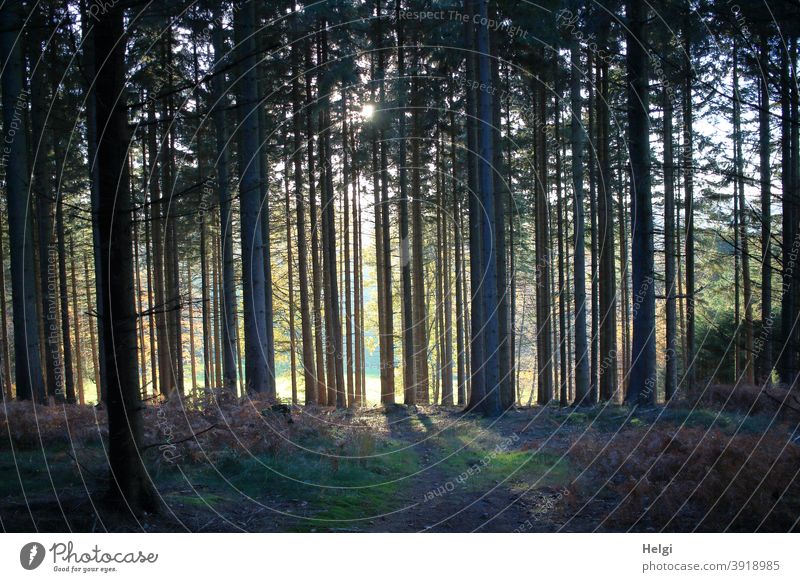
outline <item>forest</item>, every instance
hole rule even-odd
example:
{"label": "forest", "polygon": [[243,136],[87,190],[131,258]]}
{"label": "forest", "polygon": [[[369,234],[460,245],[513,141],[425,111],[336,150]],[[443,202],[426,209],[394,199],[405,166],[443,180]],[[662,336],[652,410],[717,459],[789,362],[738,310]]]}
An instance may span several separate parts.
{"label": "forest", "polygon": [[800,531],[800,103],[797,71],[800,4],[793,0],[542,0],[10,0],[0,3],[0,191],[0,527],[7,532],[216,531],[303,532],[451,532]]}

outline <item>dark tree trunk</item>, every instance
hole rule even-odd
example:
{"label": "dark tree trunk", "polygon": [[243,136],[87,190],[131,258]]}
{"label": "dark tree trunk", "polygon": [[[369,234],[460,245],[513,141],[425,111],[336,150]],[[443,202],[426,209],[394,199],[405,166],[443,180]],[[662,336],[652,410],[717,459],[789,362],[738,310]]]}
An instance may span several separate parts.
{"label": "dark tree trunk", "polygon": [[[535,129],[535,149],[537,177],[535,187],[536,265],[536,309],[538,377],[537,388],[537,403],[544,405],[553,399],[553,379],[552,320],[551,313],[550,236],[546,179],[547,169],[546,108],[546,87],[543,80],[533,80],[536,116],[537,121]],[[543,59],[542,51],[539,56]]]}
{"label": "dark tree trunk", "polygon": [[400,195],[399,204],[399,215],[400,258],[402,289],[403,358],[404,394],[404,404],[416,404],[415,343],[412,292],[411,259],[409,232],[409,220],[406,157],[406,137],[405,104],[406,100],[405,59],[403,28],[403,20],[400,15],[401,9],[401,0],[396,0],[397,41],[398,113],[398,147],[399,151],[398,166]]}
{"label": "dark tree trunk", "polygon": [[27,105],[23,90],[24,65],[20,35],[23,25],[23,5],[16,3],[7,3],[1,9],[3,29],[0,33],[0,55],[4,64],[2,71],[2,104],[4,136],[12,143],[6,143],[8,158],[6,170],[6,185],[8,212],[12,286],[13,326],[15,349],[15,373],[18,400],[34,399],[38,402],[45,402],[46,398],[42,372],[38,324],[33,232],[30,192],[28,185]]}
{"label": "dark tree trunk", "polygon": [[[293,138],[292,159],[294,178],[297,233],[299,283],[303,374],[306,406],[317,403],[317,387],[316,368],[309,296],[309,282],[305,200],[303,190],[302,149],[302,118],[300,110],[300,77],[302,73],[300,63],[300,46],[297,41],[297,23],[298,15],[295,14],[292,23],[293,42],[291,51],[292,81],[292,132]],[[293,1],[293,9],[297,5]]]}
{"label": "dark tree trunk", "polygon": [[[610,114],[609,65],[605,60],[598,64],[600,72],[599,94],[597,104],[598,126],[598,152],[600,173],[598,181],[598,213],[599,275],[600,361],[599,368],[600,400],[609,401],[617,397],[617,371],[616,276],[613,213],[614,204],[611,183],[612,178],[610,152]],[[607,49],[609,32],[609,19],[603,18],[599,34],[598,45]]]}
{"label": "dark tree trunk", "polygon": [[759,341],[760,357],[757,362],[758,368],[757,381],[769,383],[773,367],[772,348],[772,323],[773,319],[772,308],[772,253],[771,238],[772,234],[770,153],[771,149],[770,124],[770,98],[768,77],[769,65],[769,48],[767,35],[762,35],[760,39],[759,66],[759,151],[761,210],[761,251],[762,255],[761,276],[762,299],[761,304],[761,320],[762,330]]}
{"label": "dark tree trunk", "polygon": [[124,51],[123,8],[111,7],[101,14],[96,29],[96,86],[98,127],[103,128],[98,140],[99,190],[99,228],[101,244],[101,272],[109,290],[99,298],[104,313],[103,324],[105,341],[103,348],[108,362],[106,391],[109,428],[109,459],[111,471],[111,496],[137,514],[143,511],[158,511],[158,500],[142,460],[141,451],[142,423],[136,357],[137,341],[131,242],[131,204],[126,155],[129,142],[124,95],[125,62]]}
{"label": "dark tree trunk", "polygon": [[632,223],[632,286],[638,307],[633,313],[632,365],[627,401],[633,404],[653,404],[656,398],[655,285],[654,268],[653,216],[650,178],[649,111],[649,86],[645,26],[647,15],[647,8],[636,0],[628,0],[626,7],[628,19],[628,30],[626,48],[628,75],[628,134],[632,191],[631,211]]}
{"label": "dark tree trunk", "polygon": [[686,359],[687,365],[685,375],[687,392],[692,393],[695,385],[695,269],[694,201],[693,180],[694,176],[693,159],[693,118],[692,85],[694,71],[691,61],[691,46],[690,27],[687,23],[684,30],[684,42],[685,72],[683,96],[683,135],[682,166],[684,183],[685,241],[685,254],[686,338]]}
{"label": "dark tree trunk", "polygon": [[235,14],[234,23],[239,52],[240,79],[237,86],[240,179],[239,192],[241,209],[242,281],[244,304],[244,325],[246,388],[255,392],[273,396],[269,391],[271,380],[267,362],[270,348],[268,344],[266,295],[265,286],[270,283],[265,280],[265,250],[263,246],[261,213],[261,184],[259,131],[257,81],[256,74],[255,15],[253,2],[244,4]]}
{"label": "dark tree trunk", "polygon": [[237,391],[236,355],[237,351],[236,313],[237,303],[234,274],[232,221],[228,171],[228,139],[224,96],[226,91],[223,59],[225,54],[224,33],[222,26],[222,8],[217,4],[214,11],[215,26],[212,32],[212,37],[216,74],[212,80],[213,101],[215,105],[213,113],[217,156],[216,165],[216,183],[220,222],[221,272],[221,293],[218,298],[220,323],[220,364],[222,384],[218,386],[235,395]]}
{"label": "dark tree trunk", "polygon": [[665,375],[665,399],[667,403],[675,395],[678,385],[678,355],[677,332],[676,291],[676,268],[675,211],[675,191],[673,141],[673,107],[669,91],[666,87],[662,92],[664,104],[664,146],[663,161],[664,183],[664,236],[665,252],[666,336],[665,343],[666,347],[665,362],[666,366]]}
{"label": "dark tree trunk", "polygon": [[69,297],[66,262],[66,247],[63,208],[63,192],[58,192],[56,217],[57,228],[58,262],[60,299],[61,330],[63,350],[63,360],[62,364],[64,385],[67,403],[76,403],[76,396],[73,369],[72,341],[69,312]]}

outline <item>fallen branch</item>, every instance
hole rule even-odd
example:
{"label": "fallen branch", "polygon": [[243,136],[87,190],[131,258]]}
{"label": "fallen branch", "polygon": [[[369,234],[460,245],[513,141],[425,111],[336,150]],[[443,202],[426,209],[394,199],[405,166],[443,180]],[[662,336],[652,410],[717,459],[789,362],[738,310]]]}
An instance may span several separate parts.
{"label": "fallen branch", "polygon": [[148,444],[140,449],[144,451],[154,447],[162,446],[166,445],[171,446],[183,443],[188,441],[214,429],[219,427],[215,424],[214,424],[198,432],[194,433],[187,437],[176,441],[171,441]]}

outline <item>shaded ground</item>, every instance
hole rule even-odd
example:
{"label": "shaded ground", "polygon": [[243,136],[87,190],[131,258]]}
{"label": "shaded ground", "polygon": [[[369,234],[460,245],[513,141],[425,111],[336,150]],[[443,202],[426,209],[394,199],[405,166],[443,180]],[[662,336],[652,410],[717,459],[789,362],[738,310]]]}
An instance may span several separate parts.
{"label": "shaded ground", "polygon": [[[153,446],[144,454],[165,508],[159,515],[131,516],[124,508],[107,506],[101,493],[107,486],[102,436],[76,432],[76,419],[68,423],[71,430],[59,442],[37,417],[45,455],[37,438],[8,440],[8,435],[37,427],[17,426],[10,414],[0,447],[0,524],[5,531],[327,531],[382,532],[437,531],[539,531],[778,530],[796,529],[800,508],[797,473],[800,469],[800,448],[794,436],[796,424],[766,416],[746,416],[732,412],[658,408],[634,413],[620,406],[577,411],[546,406],[512,411],[497,419],[485,419],[438,407],[395,408],[388,412],[378,408],[356,412],[296,411],[291,425],[283,415],[254,410],[230,420],[231,431],[204,411],[201,417],[210,428],[200,437],[184,442],[180,417],[158,413],[157,419],[171,419],[169,446],[157,447],[159,433],[148,435]],[[196,434],[205,426],[192,416],[187,423]],[[731,503],[745,510],[746,517],[728,511]],[[706,465],[702,473],[691,472],[698,461]]]}

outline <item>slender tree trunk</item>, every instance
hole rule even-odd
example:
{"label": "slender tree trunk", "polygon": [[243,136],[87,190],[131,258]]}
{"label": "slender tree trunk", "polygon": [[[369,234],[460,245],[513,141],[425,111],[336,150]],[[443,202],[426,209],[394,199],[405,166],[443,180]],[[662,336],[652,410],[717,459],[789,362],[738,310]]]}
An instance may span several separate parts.
{"label": "slender tree trunk", "polygon": [[[105,294],[104,288],[105,282],[101,276],[100,247],[100,233],[96,223],[99,210],[99,168],[97,161],[98,128],[96,111],[97,107],[94,84],[96,51],[93,32],[97,26],[96,21],[91,29],[88,24],[93,20],[88,13],[86,0],[81,0],[80,5],[81,16],[84,77],[86,81],[85,90],[87,94],[86,105],[87,149],[89,164],[90,199],[93,217],[92,234],[93,261],[95,293],[98,300],[94,309],[96,313],[96,322],[91,324],[92,332],[97,331],[97,343],[93,342],[94,366],[98,401],[105,401],[104,389],[107,383],[101,380],[105,378],[106,364],[104,352],[97,349],[97,344],[104,344],[102,302],[98,299]],[[89,301],[87,306],[92,306],[93,302]],[[88,276],[87,278],[87,298],[88,294]]]}
{"label": "slender tree trunk", "polygon": [[589,357],[586,333],[586,320],[585,223],[583,191],[584,169],[583,165],[584,147],[584,132],[582,124],[582,103],[580,83],[580,75],[581,67],[579,47],[575,42],[570,49],[571,66],[570,89],[570,100],[572,112],[571,122],[572,180],[575,209],[574,270],[575,322],[575,396],[574,403],[579,406],[589,404]]}
{"label": "slender tree trunk", "polygon": [[[292,155],[297,234],[299,284],[303,371],[305,398],[306,406],[317,403],[317,386],[316,369],[309,300],[309,282],[305,200],[303,190],[302,149],[302,118],[300,110],[300,77],[302,73],[300,63],[300,46],[297,41],[298,34],[297,23],[298,16],[295,12],[292,22],[292,33],[294,41],[291,48],[292,84],[292,134],[293,138]],[[293,2],[293,13],[297,4]]]}
{"label": "slender tree trunk", "polygon": [[98,128],[103,128],[98,140],[99,190],[99,228],[101,244],[101,272],[108,285],[108,293],[102,295],[104,337],[110,339],[103,346],[108,363],[106,392],[109,429],[109,459],[111,471],[111,496],[137,514],[142,511],[157,512],[159,503],[141,456],[142,425],[136,354],[137,345],[131,241],[131,198],[127,173],[126,151],[129,144],[125,103],[123,99],[125,74],[124,49],[123,8],[113,6],[100,15],[96,30],[96,84]]}
{"label": "slender tree trunk", "polygon": [[[497,284],[498,360],[499,383],[498,388],[501,410],[509,410],[515,403],[512,368],[513,349],[511,339],[509,304],[510,292],[508,272],[506,236],[507,201],[509,194],[510,184],[506,182],[506,163],[510,163],[510,158],[506,161],[503,156],[503,141],[501,132],[502,120],[502,102],[498,94],[491,95],[492,132],[493,148],[492,172],[494,207],[494,242]],[[490,65],[492,86],[496,88],[502,87],[499,64],[500,58],[491,58]],[[499,41],[502,35],[494,30],[490,36],[495,56],[499,53]],[[496,9],[491,7],[490,19],[497,19]]]}
{"label": "slender tree trunk", "polygon": [[452,180],[451,184],[453,223],[453,236],[455,251],[455,296],[456,318],[457,381],[457,406],[464,407],[467,403],[466,347],[465,342],[465,322],[463,306],[466,300],[462,292],[464,287],[463,278],[464,269],[463,262],[463,234],[460,227],[461,207],[460,200],[461,192],[458,186],[458,169],[456,153],[456,125],[455,114],[451,104],[450,111],[450,151]]}
{"label": "slender tree trunk", "polygon": [[27,97],[23,91],[23,77],[25,68],[19,36],[23,26],[23,6],[18,3],[6,3],[0,10],[4,24],[0,33],[0,58],[4,64],[2,71],[2,101],[3,127],[7,148],[6,186],[9,228],[9,242],[11,261],[13,328],[15,347],[15,374],[18,400],[34,399],[38,402],[46,402],[45,386],[43,380],[38,325],[33,233],[31,215],[31,195],[28,183]]}
{"label": "slender tree trunk", "polygon": [[738,185],[738,189],[739,225],[739,236],[741,247],[742,275],[742,282],[745,318],[744,323],[744,365],[743,376],[746,382],[752,386],[755,382],[755,367],[753,361],[753,301],[750,274],[747,209],[744,192],[744,172],[741,129],[741,104],[738,83],[738,53],[735,40],[734,43],[734,58],[733,77],[734,103],[735,181]]}
{"label": "slender tree trunk", "polygon": [[556,79],[556,93],[554,97],[554,110],[555,144],[556,148],[555,157],[556,203],[557,225],[558,266],[558,311],[559,359],[560,371],[559,398],[561,406],[566,407],[569,403],[568,382],[567,378],[568,372],[566,313],[565,258],[564,240],[565,236],[565,202],[562,192],[561,176],[562,172],[560,103],[562,96],[559,79]]}
{"label": "slender tree trunk", "polygon": [[[98,345],[95,333],[95,326],[90,322],[89,326],[90,336],[90,343],[92,355],[92,362],[98,402],[102,400],[101,375],[101,371],[99,362]],[[89,274],[88,261],[87,256],[84,254],[84,272],[86,288],[86,292],[87,312],[91,313],[94,302],[92,296]]]}
{"label": "slender tree trunk", "polygon": [[420,147],[421,131],[418,95],[418,51],[415,50],[414,63],[412,67],[412,84],[411,89],[412,101],[411,172],[412,198],[411,202],[412,224],[412,279],[413,289],[411,311],[411,320],[414,331],[414,383],[416,392],[415,403],[428,404],[430,400],[429,393],[428,349],[429,343],[427,330],[428,320],[426,308],[426,296],[424,266],[424,232],[422,212],[422,201],[420,168],[422,164]]}
{"label": "slender tree trunk", "polygon": [[[335,376],[329,384],[336,391],[332,394],[329,390],[328,405],[335,404],[338,409],[346,406],[345,381],[344,382],[342,332],[337,267],[335,211],[331,156],[331,129],[330,108],[328,87],[325,88],[321,113],[323,118],[322,129],[322,160],[325,177],[322,193],[323,267],[328,278],[326,298],[326,314],[329,324],[329,359],[333,361],[330,368]],[[329,67],[327,29],[323,26],[321,33],[321,72]]]}
{"label": "slender tree trunk", "polygon": [[415,341],[412,294],[411,255],[410,251],[408,197],[406,158],[406,125],[405,105],[406,101],[405,58],[403,23],[401,16],[401,0],[396,0],[397,41],[398,115],[399,119],[398,140],[399,155],[398,166],[400,195],[399,210],[400,261],[402,284],[403,351],[404,391],[404,404],[416,404],[417,393],[415,367]]}
{"label": "slender tree trunk", "polygon": [[325,362],[323,343],[322,301],[321,296],[323,281],[319,247],[320,225],[317,219],[317,211],[314,154],[314,128],[312,112],[314,104],[312,100],[313,67],[312,50],[310,39],[304,41],[306,116],[307,147],[309,187],[312,267],[312,287],[315,339],[317,395],[317,404],[328,405]]}
{"label": "slender tree trunk", "polygon": [[[133,221],[133,246],[134,268],[134,280],[136,297],[137,325],[139,352],[139,368],[141,372],[141,387],[142,397],[146,396],[148,382],[147,377],[146,356],[144,338],[144,320],[142,316],[143,310],[141,291],[142,287],[141,282],[139,254],[139,225],[138,210],[134,210]],[[146,168],[146,137],[143,141],[142,155],[142,167]],[[132,164],[132,155],[129,155],[129,171],[132,179],[131,188],[134,191]],[[146,192],[146,169],[145,171],[145,184],[141,191]]]}
{"label": "slender tree trunk", "polygon": [[[395,366],[394,329],[394,306],[392,281],[391,226],[389,199],[389,175],[388,168],[389,146],[386,139],[386,129],[389,124],[387,118],[384,116],[378,120],[378,138],[380,149],[381,228],[382,244],[381,243],[384,290],[384,300],[382,304],[384,312],[384,322],[385,356],[387,365],[386,386],[382,390],[382,401],[391,404],[395,403]],[[385,56],[382,26],[382,18],[377,18],[377,29],[378,43],[377,59],[378,67],[377,74],[379,81],[378,87],[380,103],[386,103],[385,62]],[[380,15],[380,0],[376,0],[376,8]]]}
{"label": "slender tree trunk", "polygon": [[162,218],[163,210],[163,203],[158,179],[157,124],[155,113],[155,100],[151,98],[148,108],[148,124],[149,159],[152,164],[148,171],[149,175],[149,192],[153,239],[153,288],[154,302],[151,309],[155,311],[156,329],[158,352],[158,385],[163,396],[167,397],[172,389],[170,369],[172,365],[169,356],[169,342],[167,334],[167,323],[164,284],[164,254]]}
{"label": "slender tree trunk", "polygon": [[8,333],[8,305],[6,297],[5,266],[4,235],[0,230],[0,325],[2,325],[0,332],[0,341],[2,341],[2,347],[0,351],[2,358],[2,386],[0,386],[0,391],[5,392],[5,397],[10,401],[13,397],[12,368],[11,363]]}
{"label": "slender tree trunk", "polygon": [[[598,220],[597,216],[598,202],[597,174],[598,162],[597,156],[598,134],[599,124],[597,118],[599,96],[600,68],[595,65],[595,82],[589,82],[588,93],[589,110],[588,114],[589,128],[589,142],[591,154],[589,160],[590,206],[591,228],[591,352],[589,392],[587,404],[595,404],[599,397],[599,356],[600,352],[599,335],[599,299]],[[589,50],[587,70],[591,78],[593,53]],[[594,91],[597,85],[598,91]]]}
{"label": "slender tree trunk", "polygon": [[637,307],[633,314],[632,366],[627,401],[634,404],[653,404],[656,399],[655,284],[654,261],[653,219],[650,177],[649,112],[649,83],[645,28],[647,17],[647,8],[636,0],[628,0],[626,7],[628,18],[628,32],[626,46],[626,53],[628,73],[628,140],[629,144],[632,192],[631,208],[632,226],[632,283]]}
{"label": "slender tree trunk", "polygon": [[665,362],[666,367],[665,376],[665,399],[668,403],[676,393],[678,386],[678,375],[677,360],[678,356],[677,333],[676,288],[676,271],[675,208],[675,189],[673,147],[673,108],[669,90],[665,87],[662,92],[664,107],[664,151],[663,155],[664,187],[664,236],[665,252],[666,336],[665,343],[666,347]]}
{"label": "slender tree trunk", "polygon": [[772,323],[773,319],[772,306],[772,248],[771,244],[772,228],[771,203],[771,179],[770,156],[771,149],[770,118],[770,99],[768,75],[769,67],[769,52],[768,37],[763,33],[760,38],[759,57],[759,150],[761,213],[761,250],[762,254],[761,283],[762,294],[761,309],[761,324],[762,330],[759,341],[760,357],[757,362],[758,368],[757,381],[770,383],[773,365],[772,350]]}
{"label": "slender tree trunk", "polygon": [[[347,406],[354,406],[355,394],[353,360],[353,315],[351,277],[350,228],[350,196],[349,191],[351,183],[349,160],[349,151],[347,118],[348,112],[346,90],[342,91],[342,109],[343,183],[342,187],[343,195],[341,199],[343,208],[343,227],[342,231],[343,245],[343,269],[342,274],[344,281],[345,303],[345,338],[347,365],[346,372]],[[355,230],[355,221],[353,217],[353,226]]]}
{"label": "slender tree trunk", "polygon": [[694,71],[691,61],[691,48],[690,25],[686,24],[684,31],[684,40],[685,72],[683,98],[683,138],[682,165],[684,182],[685,242],[685,260],[686,332],[686,356],[687,366],[685,374],[687,392],[693,393],[695,385],[695,257],[694,249],[695,241],[694,229],[693,184],[694,171],[693,164],[693,119],[692,82]]}
{"label": "slender tree trunk", "polygon": [[[607,402],[617,397],[617,364],[616,281],[615,254],[613,214],[614,203],[611,184],[612,180],[610,150],[610,112],[609,67],[607,62],[603,61],[597,64],[600,70],[600,80],[597,111],[598,119],[599,164],[600,174],[598,182],[599,189],[598,193],[599,265],[599,287],[600,303],[599,307],[600,327],[600,398]],[[598,46],[608,47],[609,23],[608,19],[604,19],[600,29]]]}
{"label": "slender tree trunk", "polygon": [[[156,305],[153,296],[152,250],[151,243],[151,221],[152,201],[150,197],[150,180],[148,159],[149,141],[149,130],[142,140],[142,162],[144,182],[143,184],[145,243],[144,254],[144,260],[146,264],[146,282],[149,356],[150,366],[150,375],[152,382],[152,394],[155,398],[159,393],[158,371],[157,364],[155,339],[156,335],[155,316]],[[144,361],[148,357],[144,353],[143,338],[141,348]],[[142,321],[142,334],[144,325]]]}
{"label": "slender tree trunk", "polygon": [[[450,230],[445,210],[448,206],[445,201],[446,189],[443,175],[441,181],[442,199],[439,204],[439,208],[441,216],[442,244],[444,258],[442,268],[443,299],[441,304],[444,311],[444,365],[442,373],[443,382],[442,393],[442,405],[453,406],[453,358],[452,349],[453,341],[452,334],[453,328],[452,317],[453,313],[452,296],[452,264],[451,245],[449,235]],[[443,138],[440,134],[438,143],[440,164],[444,164],[445,147]],[[455,167],[452,167],[452,179],[456,181]],[[455,199],[456,193],[454,188],[450,193]]]}
{"label": "slender tree trunk", "polygon": [[[175,112],[172,95],[163,100],[162,119],[164,125],[161,144],[161,164],[162,186],[164,197],[162,211],[164,242],[163,252],[164,262],[164,307],[166,311],[167,347],[169,365],[166,369],[169,390],[168,394],[175,390],[182,396],[184,392],[182,324],[182,300],[180,288],[180,273],[177,226],[177,208],[174,200],[176,187],[175,152],[176,131]],[[164,38],[166,63],[172,63],[174,38],[173,27],[169,25]],[[167,86],[172,87],[174,83],[172,67],[167,67]]]}
{"label": "slender tree trunk", "polygon": [[[69,312],[69,295],[66,262],[66,247],[63,208],[63,192],[58,193],[56,217],[57,227],[58,262],[60,298],[60,307],[63,354],[62,369],[67,403],[76,403],[76,395],[73,371],[72,339]],[[57,148],[57,155],[61,155]]]}
{"label": "slender tree trunk", "polygon": [[535,191],[536,261],[536,319],[537,331],[538,387],[537,402],[543,405],[549,403],[553,397],[553,368],[552,333],[550,271],[550,240],[547,191],[547,146],[545,121],[546,117],[546,88],[542,80],[534,80],[535,107],[537,120],[535,134],[537,175]]}
{"label": "slender tree trunk", "polygon": [[224,69],[226,64],[224,58],[225,53],[224,32],[222,25],[222,7],[218,3],[214,9],[214,20],[215,24],[212,34],[215,74],[212,80],[213,101],[215,105],[213,113],[217,156],[216,165],[216,183],[220,222],[221,278],[216,287],[222,291],[218,296],[219,309],[217,311],[219,319],[220,355],[218,365],[217,386],[235,395],[237,394],[236,355],[238,351],[237,342],[236,316],[237,302],[235,283],[233,248],[232,215],[229,187],[228,166],[228,138],[224,96],[226,91]]}
{"label": "slender tree trunk", "polygon": [[65,398],[59,345],[60,341],[57,300],[56,295],[58,288],[58,263],[52,202],[54,181],[49,168],[52,143],[50,128],[46,128],[49,90],[46,83],[49,66],[46,59],[39,58],[43,50],[47,53],[45,42],[47,23],[43,8],[37,7],[31,13],[32,26],[29,44],[31,66],[30,79],[31,121],[32,189],[36,203],[36,212],[40,298],[40,314],[42,325],[43,360],[46,396],[61,401]]}
{"label": "slender tree trunk", "polygon": [[[72,236],[70,238],[70,263],[71,283],[72,305],[73,318],[75,333],[75,357],[77,378],[77,382],[76,386],[77,390],[78,404],[85,405],[84,382],[84,377],[81,345],[82,337],[79,308],[78,307],[78,295],[76,277],[75,252]],[[0,255],[2,255],[2,250],[0,247]],[[0,281],[1,286],[3,281]]]}
{"label": "slender tree trunk", "polygon": [[188,258],[186,263],[187,275],[187,313],[189,320],[189,345],[190,361],[192,396],[197,396],[197,377],[195,341],[194,314],[194,308],[192,292],[193,281],[191,269],[191,262]]}

